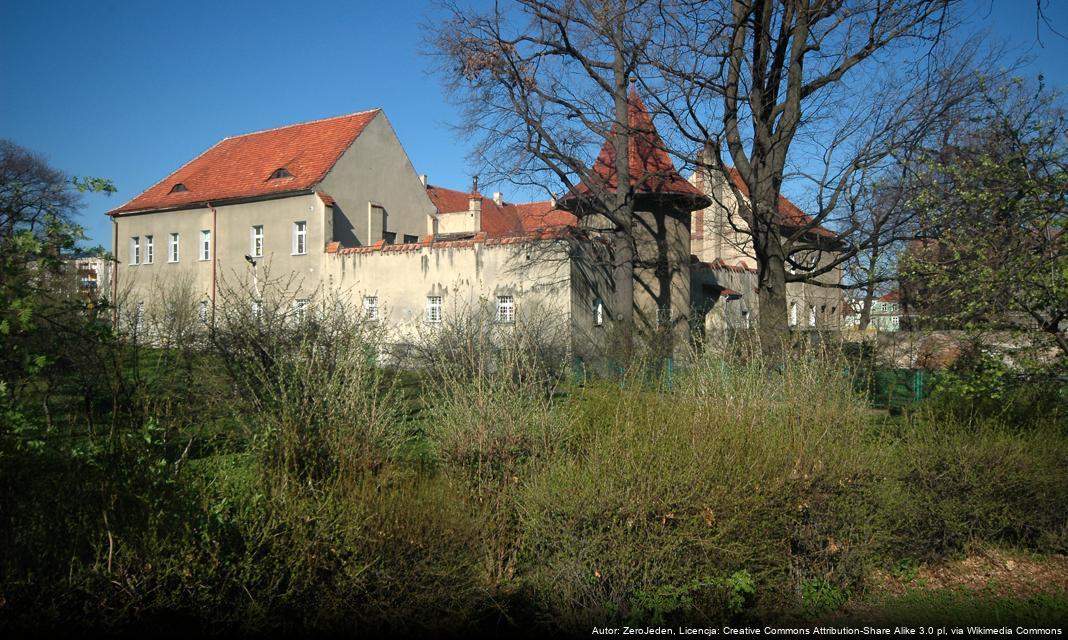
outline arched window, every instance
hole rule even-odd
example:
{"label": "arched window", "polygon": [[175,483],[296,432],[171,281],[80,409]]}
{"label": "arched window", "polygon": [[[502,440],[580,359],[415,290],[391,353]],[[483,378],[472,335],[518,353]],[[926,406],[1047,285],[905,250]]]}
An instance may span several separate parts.
{"label": "arched window", "polygon": [[176,183],[171,189],[170,193],[177,193],[184,192],[188,191],[187,187],[182,183]]}
{"label": "arched window", "polygon": [[271,175],[269,179],[270,180],[293,177],[293,176],[284,166],[275,170]]}

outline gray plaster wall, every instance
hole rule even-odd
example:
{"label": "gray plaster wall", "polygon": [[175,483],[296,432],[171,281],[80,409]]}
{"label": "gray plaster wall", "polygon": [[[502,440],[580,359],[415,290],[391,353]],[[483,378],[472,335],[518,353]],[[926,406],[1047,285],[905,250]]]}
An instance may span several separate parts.
{"label": "gray plaster wall", "polygon": [[[347,247],[367,246],[381,239],[384,231],[396,233],[397,242],[401,242],[404,235],[420,237],[430,233],[432,217],[436,210],[384,112],[379,112],[324,178],[317,188],[332,196],[337,203],[333,218],[333,238]],[[384,222],[379,214],[371,211],[371,205],[380,205],[385,211]]]}

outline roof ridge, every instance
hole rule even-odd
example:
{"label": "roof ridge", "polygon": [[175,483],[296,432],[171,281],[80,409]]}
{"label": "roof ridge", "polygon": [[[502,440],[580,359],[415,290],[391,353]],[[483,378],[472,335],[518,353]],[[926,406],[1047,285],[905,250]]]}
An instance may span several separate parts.
{"label": "roof ridge", "polygon": [[[329,131],[336,141],[343,144],[336,156],[315,155],[309,162],[307,173],[299,176],[301,186],[292,187],[292,191],[315,190],[342,156],[351,149],[354,142],[368,125],[383,112],[380,107],[361,111],[275,127],[222,138],[124,203],[108,211],[108,216],[151,209],[164,198],[168,181],[183,182],[179,177],[184,171],[196,169],[207,157],[218,162],[216,149],[226,150],[238,147],[263,145],[274,142],[278,137],[257,137],[261,134],[305,127],[318,127]],[[211,180],[207,189],[192,194],[192,199],[187,198],[177,204],[201,205],[225,197],[218,192],[212,193]],[[283,163],[287,164],[295,158],[302,158],[307,148]],[[355,129],[354,135],[337,136],[341,132],[350,132]],[[282,193],[280,189],[274,188],[268,191]],[[199,178],[191,174],[186,180]],[[317,166],[325,162],[326,166],[321,169]],[[298,136],[281,136],[292,139]],[[294,182],[294,178],[283,182]]]}
{"label": "roof ridge", "polygon": [[254,135],[300,126],[315,124],[323,122],[362,115],[374,112],[379,112],[383,110],[379,107],[367,110],[323,118],[307,121],[288,124],[225,137],[218,142]]}
{"label": "roof ridge", "polygon": [[159,180],[153,183],[139,193],[122,204],[108,211],[107,216],[124,208],[155,187],[162,184],[173,176],[179,173],[185,168],[224,142],[227,138],[223,138],[212,145],[182,165]]}

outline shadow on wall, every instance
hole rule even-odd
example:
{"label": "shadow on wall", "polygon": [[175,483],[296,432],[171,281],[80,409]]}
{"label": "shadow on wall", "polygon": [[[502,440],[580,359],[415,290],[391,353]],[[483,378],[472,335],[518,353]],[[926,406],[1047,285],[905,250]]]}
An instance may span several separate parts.
{"label": "shadow on wall", "polygon": [[333,206],[333,236],[332,240],[340,242],[342,247],[355,247],[360,246],[352,222],[345,213],[338,205]]}

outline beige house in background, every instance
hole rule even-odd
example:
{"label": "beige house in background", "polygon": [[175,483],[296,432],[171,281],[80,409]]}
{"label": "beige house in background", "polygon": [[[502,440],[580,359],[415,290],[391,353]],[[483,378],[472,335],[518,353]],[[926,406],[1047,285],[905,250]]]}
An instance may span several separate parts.
{"label": "beige house in background", "polygon": [[[756,261],[752,249],[752,241],[734,189],[747,198],[748,189],[736,170],[730,168],[727,175],[710,172],[699,172],[691,175],[691,182],[711,197],[712,205],[693,213],[691,224],[691,242],[694,258],[694,299],[702,301],[708,311],[707,328],[753,328],[758,310]],[[791,327],[802,329],[836,329],[840,327],[844,299],[840,288],[807,283],[787,283],[788,322]],[[806,232],[807,239],[815,244],[827,246],[825,250],[794,254],[793,259],[808,264],[823,266],[833,262],[838,244],[836,233],[817,225]],[[813,220],[786,197],[779,196],[779,211],[783,232],[790,232],[808,227]],[[816,280],[831,285],[841,284],[843,270],[840,264]],[[734,182],[734,188],[728,183],[728,179]]]}

